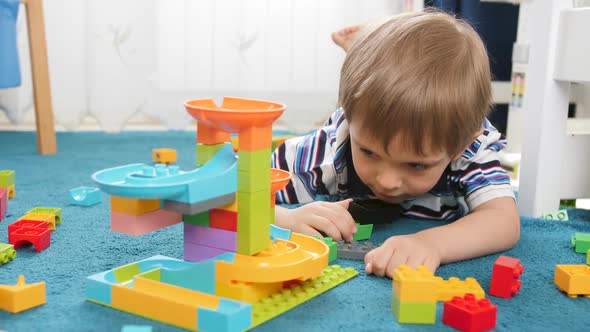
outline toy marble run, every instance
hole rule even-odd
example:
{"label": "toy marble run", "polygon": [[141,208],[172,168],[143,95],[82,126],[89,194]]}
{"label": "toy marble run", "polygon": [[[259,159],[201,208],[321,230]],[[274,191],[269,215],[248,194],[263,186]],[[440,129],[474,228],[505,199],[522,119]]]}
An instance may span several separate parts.
{"label": "toy marble run", "polygon": [[[355,276],[359,272],[328,265],[329,247],[322,241],[274,226],[274,194],[290,181],[290,173],[270,167],[272,124],[283,112],[286,106],[273,102],[226,97],[220,107],[210,99],[192,100],[185,103],[186,110],[197,120],[197,169],[184,172],[175,165],[157,165],[135,164],[95,172],[93,179],[101,190],[111,195],[111,225],[114,230],[136,235],[184,221],[184,260],[156,256],[87,277],[86,296],[89,301],[191,330],[210,331],[239,331],[252,328],[305,301]],[[239,145],[237,156],[231,144],[230,134],[237,134]],[[162,210],[168,214],[153,217]]]}

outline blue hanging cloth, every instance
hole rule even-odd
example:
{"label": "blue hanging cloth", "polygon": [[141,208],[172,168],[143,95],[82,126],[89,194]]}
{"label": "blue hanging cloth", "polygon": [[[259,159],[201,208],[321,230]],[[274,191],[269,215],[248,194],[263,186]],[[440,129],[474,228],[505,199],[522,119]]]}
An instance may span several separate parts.
{"label": "blue hanging cloth", "polygon": [[21,78],[20,69],[17,46],[17,42],[16,25],[19,7],[20,7],[20,0],[0,0],[0,88],[7,88],[16,87],[21,85]]}

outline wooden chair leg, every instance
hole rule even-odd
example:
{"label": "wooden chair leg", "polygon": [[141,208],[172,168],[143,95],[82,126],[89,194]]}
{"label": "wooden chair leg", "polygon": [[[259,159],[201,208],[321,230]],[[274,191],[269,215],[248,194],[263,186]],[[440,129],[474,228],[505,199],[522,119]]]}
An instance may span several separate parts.
{"label": "wooden chair leg", "polygon": [[35,113],[37,133],[37,140],[38,152],[41,154],[55,154],[57,150],[52,104],[46,43],[44,17],[42,3],[43,0],[21,0],[26,6],[28,33],[33,82]]}

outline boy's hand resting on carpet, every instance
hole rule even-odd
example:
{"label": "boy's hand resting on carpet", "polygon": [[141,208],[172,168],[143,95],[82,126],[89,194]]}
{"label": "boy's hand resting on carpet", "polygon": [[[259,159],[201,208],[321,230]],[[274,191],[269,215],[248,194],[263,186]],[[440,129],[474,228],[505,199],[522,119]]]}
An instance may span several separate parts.
{"label": "boy's hand resting on carpet", "polygon": [[434,273],[441,263],[440,254],[426,241],[422,239],[416,234],[407,235],[393,236],[388,239],[379,247],[371,251],[365,256],[366,274],[373,274],[381,277],[385,275],[390,278],[392,278],[394,270],[404,263],[413,268],[424,265]]}
{"label": "boy's hand resting on carpet", "polygon": [[296,232],[311,236],[316,235],[322,237],[321,232],[335,240],[335,241],[344,240],[349,242],[353,240],[353,235],[357,230],[356,224],[348,211],[348,206],[352,199],[348,199],[338,202],[326,202],[318,201],[304,205],[294,209],[289,209],[278,206],[276,208],[276,213],[275,224],[280,227],[286,228]]}

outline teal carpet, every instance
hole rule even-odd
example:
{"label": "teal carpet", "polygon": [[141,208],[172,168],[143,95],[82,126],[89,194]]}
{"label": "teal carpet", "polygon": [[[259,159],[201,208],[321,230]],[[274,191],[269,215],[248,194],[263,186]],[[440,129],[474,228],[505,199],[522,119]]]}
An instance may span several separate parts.
{"label": "teal carpet", "polygon": [[[0,169],[16,170],[16,198],[9,201],[8,214],[0,224],[0,242],[7,242],[7,226],[30,209],[39,206],[63,208],[63,223],[52,233],[51,246],[39,254],[31,248],[18,249],[17,259],[0,267],[0,284],[15,284],[18,274],[24,274],[28,282],[46,281],[47,287],[47,304],[15,315],[0,310],[0,329],[12,332],[27,331],[120,331],[122,326],[128,324],[151,325],[155,331],[181,331],[173,327],[87,302],[84,297],[84,284],[86,276],[159,254],[182,259],[182,229],[179,224],[138,238],[109,232],[109,205],[105,194],[101,204],[91,207],[68,206],[68,190],[80,186],[92,186],[91,173],[101,169],[138,162],[151,163],[151,149],[160,147],[177,148],[181,169],[188,169],[195,161],[195,133],[164,132],[111,134],[95,133],[58,133],[58,155],[37,156],[35,134],[0,132]],[[522,218],[522,238],[517,246],[504,254],[521,259],[525,269],[522,279],[523,285],[519,294],[510,300],[490,298],[498,307],[498,331],[586,331],[590,323],[590,298],[571,299],[560,293],[553,284],[554,266],[558,264],[584,264],[586,255],[576,254],[568,245],[573,232],[590,232],[590,211],[571,209],[569,222],[560,222]],[[356,331],[429,331],[452,330],[441,323],[442,303],[438,305],[437,323],[433,326],[398,325],[390,310],[392,289],[391,280],[364,275],[361,262],[338,260],[337,264],[354,267],[361,272],[359,276],[259,327],[255,331]],[[487,292],[493,264],[498,254],[480,258],[441,267],[436,274],[445,277],[475,277]],[[382,242],[388,235],[413,232],[437,223],[401,219],[394,224],[376,228],[373,237],[373,242]]]}

